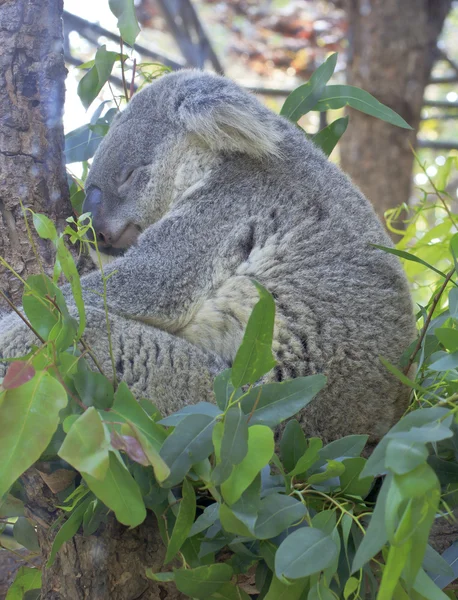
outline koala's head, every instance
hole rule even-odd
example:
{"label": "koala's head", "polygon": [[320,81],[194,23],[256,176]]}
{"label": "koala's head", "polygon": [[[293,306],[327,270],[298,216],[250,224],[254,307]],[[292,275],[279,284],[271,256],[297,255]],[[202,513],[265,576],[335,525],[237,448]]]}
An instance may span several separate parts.
{"label": "koala's head", "polygon": [[192,70],[184,70],[160,78],[135,95],[123,112],[116,117],[95,155],[86,184],[86,198],[83,208],[85,213],[91,211],[101,250],[107,254],[117,255],[135,242],[140,232],[164,216],[174,199],[174,183],[178,171],[186,160],[192,165],[192,154],[204,151],[210,156],[230,158],[234,153],[242,153],[259,160],[281,155],[279,145],[283,135],[282,122],[251,95],[229,80],[222,77]]}

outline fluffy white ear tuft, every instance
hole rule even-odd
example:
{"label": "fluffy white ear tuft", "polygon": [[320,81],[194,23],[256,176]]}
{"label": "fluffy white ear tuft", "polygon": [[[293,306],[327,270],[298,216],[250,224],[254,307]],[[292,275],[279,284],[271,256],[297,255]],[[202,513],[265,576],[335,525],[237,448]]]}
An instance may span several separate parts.
{"label": "fluffy white ear tuft", "polygon": [[[258,159],[282,156],[280,145],[283,135],[274,115],[264,107],[253,97],[228,80],[207,76],[202,82],[206,89],[199,89],[197,94],[190,93],[180,104],[178,108],[179,117],[189,133],[195,134],[214,151],[221,152],[234,152],[243,153]],[[211,87],[212,80],[216,85]],[[220,86],[223,80],[225,85]]]}

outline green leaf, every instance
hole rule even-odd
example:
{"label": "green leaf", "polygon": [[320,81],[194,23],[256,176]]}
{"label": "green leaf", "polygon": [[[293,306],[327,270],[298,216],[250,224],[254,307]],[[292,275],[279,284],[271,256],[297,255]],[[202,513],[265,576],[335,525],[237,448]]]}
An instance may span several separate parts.
{"label": "green leaf", "polygon": [[298,500],[292,497],[275,493],[269,495],[262,500],[259,511],[255,527],[255,534],[258,539],[267,539],[275,537],[292,525],[301,521],[305,515],[307,511],[304,505]]}
{"label": "green leaf", "polygon": [[[32,275],[27,278],[22,300],[25,313],[30,322],[36,331],[46,340],[56,324],[60,323],[62,318],[70,318],[64,297],[60,289],[45,275]],[[55,301],[53,302],[49,301],[46,297]]]}
{"label": "green leaf", "polygon": [[275,573],[278,578],[283,580],[283,578],[295,580],[303,578],[323,570],[333,562],[337,554],[337,547],[333,540],[319,529],[307,527],[295,531],[288,536],[280,545],[275,556]]}
{"label": "green leaf", "polygon": [[244,590],[230,582],[224,584],[215,592],[209,597],[217,600],[250,600],[250,597]]}
{"label": "green leaf", "polygon": [[42,574],[41,570],[37,568],[33,568],[22,566],[17,571],[14,581],[9,588],[5,600],[22,600],[26,592],[30,590],[38,590],[41,588]]}
{"label": "green leaf", "polygon": [[360,586],[360,584],[359,579],[358,579],[354,577],[350,577],[347,581],[344,588],[344,599],[346,600],[357,591]]}
{"label": "green leaf", "polygon": [[161,426],[153,421],[141,405],[135,398],[125,382],[121,382],[117,388],[113,405],[110,412],[116,414],[116,420],[120,420],[133,425],[148,439],[155,449],[159,450],[167,437],[165,429]]}
{"label": "green leaf", "polygon": [[286,99],[279,114],[296,123],[301,117],[311,110],[321,98],[327,83],[333,74],[337,63],[337,53],[334,53],[313,73],[308,82],[300,86],[291,93]]}
{"label": "green leaf", "polygon": [[129,526],[134,527],[143,522],[146,517],[146,511],[139,486],[132,477],[118,456],[111,452],[109,454],[110,461],[109,468],[103,480],[96,479],[87,473],[81,473],[88,486],[95,495],[109,508],[113,510],[118,521],[123,524]]}
{"label": "green leaf", "polygon": [[95,499],[91,501],[83,516],[83,533],[85,536],[89,536],[95,533],[98,528],[100,524],[104,519],[108,510],[96,497]]}
{"label": "green leaf", "polygon": [[449,598],[431,579],[424,571],[423,569],[420,569],[414,583],[413,588],[421,597],[427,600],[449,600]]}
{"label": "green leaf", "polygon": [[289,474],[292,478],[293,477],[299,476],[304,473],[314,465],[317,461],[319,457],[319,453],[322,447],[322,441],[318,438],[310,438],[307,443],[308,443],[308,447],[304,454],[299,458],[295,467]]}
{"label": "green leaf", "polygon": [[235,390],[231,382],[232,374],[232,369],[227,369],[219,374],[214,380],[214,392],[217,406],[223,411],[225,411],[233,394],[233,400],[238,399],[242,394],[242,389]]}
{"label": "green leaf", "polygon": [[205,530],[209,527],[218,519],[219,509],[220,504],[216,502],[206,507],[203,512],[196,520],[192,525],[188,537],[192,537]]}
{"label": "green leaf", "polygon": [[363,498],[367,495],[371,487],[374,478],[370,476],[362,479],[360,479],[360,475],[365,465],[366,461],[364,458],[358,457],[354,458],[349,458],[341,461],[345,468],[345,470],[340,476],[340,480],[342,492],[347,495],[359,496]]}
{"label": "green leaf", "polygon": [[235,466],[229,478],[221,485],[221,491],[224,498],[228,504],[234,504],[240,498],[242,494],[254,480],[258,473],[268,464],[274,453],[275,446],[273,433],[270,428],[260,425],[254,425],[249,427],[248,432],[248,451],[241,463]]}
{"label": "green leaf", "polygon": [[240,463],[246,455],[248,451],[248,430],[247,417],[242,411],[240,405],[235,405],[228,410],[225,416],[223,424],[224,427],[221,445],[221,461],[215,468],[212,474],[212,479],[215,484],[219,485],[229,477],[234,466]]}
{"label": "green leaf", "polygon": [[19,517],[15,523],[13,527],[13,535],[15,540],[21,545],[33,552],[38,552],[40,549],[38,542],[37,534],[34,527],[29,520],[24,517]]}
{"label": "green leaf", "polygon": [[221,410],[216,406],[208,402],[198,402],[200,403],[185,406],[176,412],[158,421],[161,425],[174,427],[187,416],[190,414],[197,414],[206,415],[213,418],[221,416]]}
{"label": "green leaf", "polygon": [[33,224],[39,236],[43,239],[48,239],[56,243],[58,237],[56,229],[53,222],[46,216],[42,214],[36,213],[32,211]]}
{"label": "green leaf", "polygon": [[442,357],[428,365],[428,369],[432,371],[439,371],[437,372],[452,370],[458,368],[458,352],[454,352],[446,355]]}
{"label": "green leaf", "polygon": [[181,421],[165,441],[160,451],[160,455],[170,469],[171,473],[169,477],[164,484],[167,487],[171,487],[181,482],[193,464],[200,462],[209,456],[213,452],[212,436],[212,432],[215,425],[215,419],[205,415],[191,414]]}
{"label": "green leaf", "polygon": [[400,250],[393,248],[383,246],[374,244],[370,244],[370,245],[383,251],[400,257],[408,261],[416,262],[425,266],[445,278],[447,277],[446,273],[439,270],[437,268],[418,257],[410,253]]}
{"label": "green leaf", "polygon": [[220,505],[220,518],[223,528],[227,531],[241,536],[254,537],[254,529],[260,504],[261,482],[261,477],[259,473],[250,485],[243,493],[237,502],[236,502],[229,508],[225,505]]}
{"label": "green leaf", "polygon": [[308,583],[305,581],[300,581],[292,584],[288,583],[284,583],[274,576],[273,577],[268,591],[263,600],[301,600],[303,591],[307,588]]}
{"label": "green leaf", "polygon": [[418,466],[426,462],[429,453],[425,445],[414,441],[399,439],[391,439],[388,444],[386,449],[385,466],[396,474],[403,474],[413,470]]}
{"label": "green leaf", "polygon": [[[115,62],[120,59],[119,53],[106,50],[106,45],[102,45],[98,49],[95,57],[94,66],[83,76],[78,85],[77,92],[84,107],[88,109],[100,92],[102,88],[108,80],[111,74]],[[112,2],[117,0],[111,0],[110,7]]]}
{"label": "green leaf", "polygon": [[47,568],[51,567],[54,562],[57,553],[63,544],[72,538],[77,532],[83,520],[83,516],[92,499],[88,498],[78,505],[67,520],[62,526],[54,539],[50,554],[46,566]]}
{"label": "green leaf", "polygon": [[260,299],[254,307],[248,321],[242,343],[235,357],[232,367],[232,383],[234,387],[238,388],[246,384],[254,384],[261,377],[272,369],[276,364],[271,349],[272,345],[275,314],[275,303],[271,294],[257,282],[253,281],[258,291]]}
{"label": "green leaf", "polygon": [[174,579],[177,589],[191,598],[204,599],[216,592],[226,583],[230,581],[233,573],[232,568],[226,564],[216,564],[192,569],[179,569],[174,571]]}
{"label": "green leaf", "polygon": [[137,37],[140,32],[140,28],[137,20],[135,11],[134,0],[109,0],[109,6],[111,11],[118,19],[117,26],[124,41],[131,46],[133,46]]}
{"label": "green leaf", "polygon": [[116,420],[120,420],[126,422],[129,426],[132,434],[139,442],[148,459],[153,466],[155,475],[159,482],[163,481],[170,475],[170,470],[159,453],[163,443],[167,436],[165,429],[153,420],[137,401],[125,383],[121,381],[116,392],[114,403],[109,414],[116,416]]}
{"label": "green leaf", "polygon": [[311,138],[314,144],[320,148],[324,153],[325,155],[329,157],[340,139],[345,132],[350,118],[347,116],[336,120],[321,130]]}
{"label": "green leaf", "polygon": [[109,461],[110,438],[106,427],[103,423],[99,413],[94,407],[90,407],[73,423],[57,455],[70,464],[81,473],[86,473],[97,479],[102,480],[106,477],[109,466]]}
{"label": "green leaf", "polygon": [[458,330],[451,327],[442,327],[434,329],[434,332],[436,336],[441,343],[446,349],[448,351],[453,353],[458,351]]}
{"label": "green leaf", "polygon": [[19,499],[15,497],[8,493],[0,502],[0,519],[10,518],[11,517],[19,517],[24,516],[24,503]]}
{"label": "green leaf", "polygon": [[106,410],[112,406],[114,399],[114,392],[112,383],[108,378],[100,373],[90,371],[77,372],[73,377],[74,383],[79,396],[84,405],[88,407],[94,406],[99,409]]}
{"label": "green leaf", "polygon": [[[237,535],[241,537],[253,537],[252,533],[247,525],[235,515],[231,508],[224,504],[220,506],[219,516],[221,525],[226,532],[231,533]],[[255,520],[255,516],[253,520]]]}
{"label": "green leaf", "polygon": [[73,258],[71,254],[65,245],[63,237],[58,239],[57,248],[57,260],[66,278],[70,285],[75,303],[78,310],[79,319],[78,338],[80,337],[84,331],[86,323],[85,309],[82,292],[80,277]]}
{"label": "green leaf", "polygon": [[337,600],[338,597],[330,590],[326,583],[325,578],[322,578],[316,583],[312,586],[306,600]]}
{"label": "green leaf", "polygon": [[251,415],[250,424],[260,424],[274,427],[286,419],[296,414],[306,406],[326,384],[326,377],[320,374],[304,377],[300,377],[280,383],[272,383],[255,387],[241,399],[241,406],[245,414]]}
{"label": "green leaf", "polygon": [[327,481],[332,478],[341,476],[345,470],[345,466],[340,461],[329,460],[324,471],[313,474],[308,477],[307,480],[309,484],[314,485],[320,484]]}
{"label": "green leaf", "polygon": [[301,426],[296,419],[291,419],[285,426],[280,443],[280,457],[285,470],[288,472],[292,471],[295,467],[299,459],[303,456],[307,449],[307,442]]}
{"label": "green leaf", "polygon": [[377,554],[387,542],[388,538],[385,522],[385,512],[388,494],[392,479],[392,475],[386,477],[378,496],[374,511],[371,516],[370,522],[365,535],[355,554],[350,573],[354,573],[359,570]]}
{"label": "green leaf", "polygon": [[186,478],[183,483],[182,494],[183,494],[175,524],[167,548],[164,564],[170,562],[176,555],[188,536],[194,521],[196,510],[196,498],[193,486]]}
{"label": "green leaf", "polygon": [[403,432],[407,432],[414,427],[418,427],[441,420],[448,417],[449,413],[448,409],[440,407],[433,407],[411,412],[405,416],[396,424],[392,428],[384,438],[379,443],[372,453],[365,466],[362,473],[362,477],[373,475],[375,476],[386,471],[385,464],[385,455],[387,446],[393,433]]}
{"label": "green leaf", "polygon": [[332,109],[338,109],[349,106],[364,113],[396,126],[407,129],[412,129],[412,127],[406,123],[406,121],[390,108],[382,104],[367,92],[356,87],[345,85],[327,85],[320,99],[311,110],[326,111]]}
{"label": "green leaf", "polygon": [[46,371],[39,371],[32,380],[17,388],[5,391],[3,395],[3,401],[0,405],[0,422],[2,426],[2,434],[0,438],[0,497],[2,497],[19,476],[37,460],[50,442],[59,422],[59,411],[67,405],[67,395],[61,384]]}

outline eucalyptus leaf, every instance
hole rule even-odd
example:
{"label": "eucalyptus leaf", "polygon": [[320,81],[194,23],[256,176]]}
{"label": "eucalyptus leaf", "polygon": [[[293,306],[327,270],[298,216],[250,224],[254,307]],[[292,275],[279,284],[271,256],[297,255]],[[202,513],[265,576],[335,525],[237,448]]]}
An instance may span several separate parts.
{"label": "eucalyptus leaf", "polygon": [[140,28],[136,17],[134,0],[109,0],[109,5],[111,12],[118,18],[117,26],[124,41],[131,46],[133,46],[137,37],[140,32]]}
{"label": "eucalyptus leaf", "polygon": [[183,420],[179,422],[177,426],[164,442],[159,454],[171,470],[170,476],[163,484],[169,487],[178,484],[185,476],[193,464],[200,462],[209,456],[213,452],[212,436],[212,432],[215,425],[215,419],[206,415],[190,414]]}
{"label": "eucalyptus leaf", "polygon": [[337,548],[333,540],[319,529],[308,527],[296,531],[290,534],[280,545],[275,556],[275,574],[280,580],[289,579],[293,580],[300,579],[319,572],[323,570],[331,564],[337,555]]}
{"label": "eucalyptus leaf", "polygon": [[225,584],[230,581],[233,573],[232,569],[229,565],[220,563],[191,569],[179,569],[174,571],[174,580],[178,590],[190,597],[200,599],[208,598],[212,594],[218,591]]}
{"label": "eucalyptus leaf", "polygon": [[347,128],[349,119],[348,117],[343,117],[336,120],[321,130],[311,138],[314,144],[320,148],[324,153],[325,155],[329,157]]}
{"label": "eucalyptus leaf", "polygon": [[47,561],[46,566],[48,568],[52,566],[54,562],[57,553],[64,543],[71,539],[77,532],[82,522],[84,513],[88,507],[92,499],[88,498],[76,507],[70,516],[62,526],[54,539],[50,554]]}
{"label": "eucalyptus leaf", "polygon": [[369,93],[357,87],[346,85],[327,85],[319,100],[312,110],[324,111],[332,109],[338,109],[349,106],[364,113],[399,127],[407,129],[413,129],[408,123],[394,111],[377,100]]}
{"label": "eucalyptus leaf", "polygon": [[109,508],[114,511],[117,520],[121,523],[128,526],[134,527],[143,522],[146,517],[146,511],[139,487],[119,457],[112,452],[109,452],[109,467],[103,480],[97,479],[86,473],[81,473],[91,491]]}
{"label": "eucalyptus leaf", "polygon": [[305,505],[293,497],[275,493],[269,495],[261,501],[261,503],[255,527],[255,534],[258,539],[266,539],[273,538],[292,525],[301,521],[307,512]]}
{"label": "eucalyptus leaf", "polygon": [[106,476],[109,465],[109,460],[110,438],[106,427],[103,423],[98,411],[94,407],[90,407],[73,423],[58,453],[61,458],[70,464],[78,471],[87,473],[97,479],[103,480]]}
{"label": "eucalyptus leaf", "polygon": [[271,294],[257,282],[253,281],[258,291],[260,298],[254,307],[248,321],[243,339],[232,364],[232,383],[234,387],[238,388],[246,384],[254,384],[261,377],[272,369],[276,363],[273,357],[271,349],[272,345],[275,314],[275,303]]}
{"label": "eucalyptus leaf", "polygon": [[33,568],[25,566],[21,566],[17,571],[13,582],[9,588],[5,598],[5,600],[23,600],[27,592],[31,590],[41,590],[42,572],[39,568]]}
{"label": "eucalyptus leaf", "polygon": [[323,389],[326,383],[326,377],[320,374],[304,377],[300,377],[280,383],[265,384],[254,388],[242,398],[241,403],[242,410],[250,416],[250,424],[260,424],[274,427],[288,418],[296,414],[311,402],[314,397]]}
{"label": "eucalyptus leaf", "polygon": [[280,114],[293,122],[297,122],[301,117],[314,108],[316,104],[321,98],[327,83],[333,74],[337,63],[337,53],[334,53],[313,73],[308,82],[298,87],[288,96],[283,105]]}
{"label": "eucalyptus leaf", "polygon": [[59,413],[67,404],[67,394],[63,386],[46,371],[39,371],[32,379],[20,387],[8,390],[3,393],[3,400],[0,404],[0,421],[2,425],[2,434],[0,438],[0,496],[1,498],[14,482],[38,459],[50,442],[59,422]]}

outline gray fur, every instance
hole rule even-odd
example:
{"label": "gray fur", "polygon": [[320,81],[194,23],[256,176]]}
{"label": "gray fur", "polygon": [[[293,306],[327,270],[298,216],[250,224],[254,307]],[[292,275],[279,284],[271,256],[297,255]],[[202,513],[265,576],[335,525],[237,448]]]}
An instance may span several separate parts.
{"label": "gray fur", "polygon": [[[274,114],[228,79],[187,69],[161,78],[137,94],[114,123],[97,152],[85,187],[89,197],[94,185],[102,191],[102,202],[93,212],[95,226],[111,244],[120,246],[126,229],[135,228],[142,232],[136,244],[106,267],[106,272],[117,271],[108,281],[108,301],[114,324],[118,374],[134,385],[136,392],[150,397],[167,413],[184,403],[208,399],[211,377],[233,360],[257,293],[250,279],[256,279],[275,295],[277,309],[274,349],[278,364],[268,379],[280,381],[293,377],[325,372],[329,384],[301,415],[305,432],[328,440],[352,433],[369,433],[377,441],[405,411],[409,393],[381,365],[379,355],[396,364],[415,332],[408,286],[397,258],[372,247],[370,243],[391,245],[371,206],[349,179],[316,148],[295,125]],[[102,291],[99,272],[83,277],[91,318],[89,336],[103,354],[104,323],[100,316],[101,298],[88,290]],[[21,350],[9,334],[6,355]]]}

